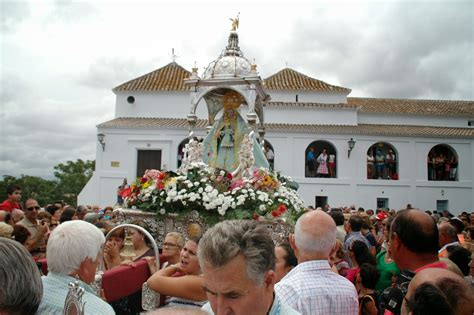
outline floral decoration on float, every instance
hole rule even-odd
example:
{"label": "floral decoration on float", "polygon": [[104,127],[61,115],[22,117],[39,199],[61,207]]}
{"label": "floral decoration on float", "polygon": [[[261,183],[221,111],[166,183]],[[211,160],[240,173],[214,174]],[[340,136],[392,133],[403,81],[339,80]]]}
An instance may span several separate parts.
{"label": "floral decoration on float", "polygon": [[144,175],[131,185],[123,194],[125,206],[134,209],[157,213],[158,217],[171,213],[183,215],[195,210],[209,223],[216,222],[223,219],[251,219],[262,221],[279,219],[292,225],[303,212],[304,204],[296,190],[297,184],[288,177],[283,176],[278,173],[265,168],[253,168],[253,155],[249,154],[252,143],[251,135],[247,135],[242,144],[239,156],[240,162],[238,169],[233,172],[211,167],[201,160],[203,145],[195,139],[191,139],[184,149],[183,165],[175,172],[162,170],[147,170]]}

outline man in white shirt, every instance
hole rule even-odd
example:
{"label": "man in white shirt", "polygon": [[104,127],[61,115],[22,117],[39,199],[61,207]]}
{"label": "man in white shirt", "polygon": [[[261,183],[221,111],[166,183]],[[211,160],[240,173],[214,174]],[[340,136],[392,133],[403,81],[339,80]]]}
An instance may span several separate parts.
{"label": "man in white shirt", "polygon": [[295,226],[295,234],[290,236],[290,243],[298,260],[298,265],[289,272],[276,286],[275,290],[281,300],[304,315],[333,314],[358,314],[358,297],[354,285],[347,279],[331,271],[328,259],[335,248],[336,240],[336,224],[330,216],[322,211],[309,211],[299,218]]}

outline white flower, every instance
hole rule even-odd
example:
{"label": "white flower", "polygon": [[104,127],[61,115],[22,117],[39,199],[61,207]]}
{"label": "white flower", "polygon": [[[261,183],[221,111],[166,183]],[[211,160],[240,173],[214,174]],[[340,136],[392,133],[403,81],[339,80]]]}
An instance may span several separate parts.
{"label": "white flower", "polygon": [[265,204],[264,206],[263,204],[259,206],[259,210],[261,211],[265,211],[266,209]]}
{"label": "white flower", "polygon": [[159,212],[160,212],[161,215],[164,215],[166,212],[167,211],[163,208],[161,208]]}

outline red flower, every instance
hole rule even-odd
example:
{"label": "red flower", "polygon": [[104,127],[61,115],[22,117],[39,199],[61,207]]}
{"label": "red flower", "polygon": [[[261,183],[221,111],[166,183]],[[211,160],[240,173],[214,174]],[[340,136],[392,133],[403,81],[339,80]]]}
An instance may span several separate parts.
{"label": "red flower", "polygon": [[227,177],[229,180],[233,180],[231,179],[233,178],[232,173],[227,173]]}
{"label": "red flower", "polygon": [[278,211],[273,210],[271,213],[273,217],[277,217],[281,215],[282,214]]}
{"label": "red flower", "polygon": [[158,178],[159,180],[163,180],[165,176],[165,173],[163,172],[159,174]]}
{"label": "red flower", "polygon": [[142,177],[140,180],[141,183],[146,183],[148,179],[146,177]]}
{"label": "red flower", "polygon": [[121,193],[121,196],[124,198],[129,197],[131,194],[131,188],[128,187],[128,188],[123,189]]}
{"label": "red flower", "polygon": [[278,207],[278,211],[281,215],[282,214],[287,210],[285,205],[283,204],[282,204]]}
{"label": "red flower", "polygon": [[254,220],[258,220],[259,216],[255,213],[253,213],[252,217]]}
{"label": "red flower", "polygon": [[157,184],[157,188],[160,190],[163,190],[165,186],[164,185],[162,182],[158,182]]}

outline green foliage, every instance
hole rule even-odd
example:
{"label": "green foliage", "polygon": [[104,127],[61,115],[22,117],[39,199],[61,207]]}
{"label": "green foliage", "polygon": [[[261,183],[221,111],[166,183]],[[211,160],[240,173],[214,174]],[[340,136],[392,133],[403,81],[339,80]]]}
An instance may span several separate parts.
{"label": "green foliage", "polygon": [[56,180],[47,180],[40,177],[24,175],[18,178],[13,176],[7,175],[3,176],[3,180],[0,180],[0,202],[7,198],[6,190],[9,185],[16,184],[22,188],[22,203],[28,198],[35,198],[41,206],[60,200],[62,200],[71,205],[76,206],[77,200],[77,196],[91,177],[95,167],[95,161],[77,159],[77,161],[69,161],[59,164],[54,167]]}
{"label": "green foliage", "polygon": [[18,178],[12,176],[6,175],[0,182],[1,201],[7,198],[6,190],[9,185],[14,184],[19,185],[22,189],[22,203],[28,198],[33,198],[37,200],[40,205],[43,205],[54,202],[56,200],[61,199],[56,190],[57,183],[55,181],[43,179],[43,178],[32,176],[22,175]]}
{"label": "green foliage", "polygon": [[59,195],[62,196],[62,200],[71,205],[76,205],[78,195],[91,177],[95,168],[95,161],[79,159],[75,161],[68,161],[54,166],[54,175],[57,180],[57,187]]}

